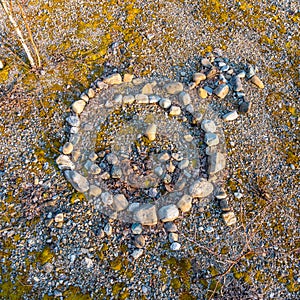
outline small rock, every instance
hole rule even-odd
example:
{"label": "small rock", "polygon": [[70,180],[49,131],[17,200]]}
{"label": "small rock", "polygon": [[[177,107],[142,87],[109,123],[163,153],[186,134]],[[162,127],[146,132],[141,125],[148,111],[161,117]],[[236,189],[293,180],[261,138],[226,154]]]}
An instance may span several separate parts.
{"label": "small rock", "polygon": [[64,218],[64,214],[62,213],[58,213],[55,217],[54,221],[57,223],[63,222]]}
{"label": "small rock", "polygon": [[235,198],[240,199],[243,197],[243,194],[239,192],[235,192],[234,194]]}
{"label": "small rock", "polygon": [[133,219],[137,222],[141,223],[143,225],[147,225],[151,226],[152,225],[156,225],[158,220],[157,221],[156,207],[155,205],[149,204],[141,204],[133,213]]}
{"label": "small rock", "polygon": [[214,94],[218,96],[219,98],[224,99],[228,93],[229,91],[229,86],[226,84],[221,84],[214,90]]}
{"label": "small rock", "polygon": [[193,80],[196,84],[197,86],[202,80],[203,82],[206,78],[206,75],[203,73],[194,73],[193,76]]}
{"label": "small rock", "polygon": [[226,211],[224,212],[230,211],[230,207],[229,207],[227,199],[222,199],[219,201],[219,205],[222,211]]}
{"label": "small rock", "polygon": [[177,202],[177,206],[183,213],[186,212],[190,211],[192,207],[192,197],[188,195],[183,195],[179,201]]}
{"label": "small rock", "polygon": [[137,259],[141,256],[142,256],[143,252],[143,249],[137,249],[133,251],[131,255],[133,258],[134,259],[136,260]]}
{"label": "small rock", "polygon": [[66,118],[67,123],[71,126],[78,127],[80,126],[80,120],[78,116],[70,116]]}
{"label": "small rock", "polygon": [[159,217],[162,222],[169,222],[175,220],[179,215],[179,211],[176,205],[172,204],[166,206],[164,206],[159,209],[158,214]]}
{"label": "small rock", "polygon": [[246,74],[246,72],[244,71],[240,71],[237,75],[237,77],[241,78],[245,78]]}
{"label": "small rock", "polygon": [[103,82],[104,81],[97,81],[96,85],[98,89],[103,90],[107,89],[108,88],[108,84]]}
{"label": "small rock", "polygon": [[189,165],[189,160],[187,159],[183,159],[183,160],[179,162],[178,167],[180,170],[186,169]]}
{"label": "small rock", "polygon": [[96,197],[100,196],[102,192],[101,188],[97,187],[99,186],[92,185],[90,186],[89,195],[91,197]]}
{"label": "small rock", "polygon": [[117,165],[119,162],[119,160],[117,156],[113,153],[108,153],[110,154],[107,154],[105,158],[107,159],[105,160],[109,163],[107,164],[113,165]]}
{"label": "small rock", "polygon": [[123,173],[122,172],[122,168],[121,170],[120,166],[116,165],[113,165],[111,169],[111,172],[110,173],[112,178],[116,179],[120,179],[121,178]]}
{"label": "small rock", "polygon": [[120,74],[116,73],[114,74],[113,74],[107,77],[103,80],[104,83],[112,85],[121,84],[122,82],[122,78]]}
{"label": "small rock", "polygon": [[220,171],[224,169],[226,165],[226,161],[225,157],[222,153],[216,152],[217,153],[213,153],[209,156],[208,157],[208,171],[209,175],[211,175],[215,174]]}
{"label": "small rock", "polygon": [[178,97],[180,102],[184,105],[186,106],[187,105],[191,103],[191,98],[189,94],[183,91],[181,92],[180,92]]}
{"label": "small rock", "polygon": [[214,228],[210,226],[207,226],[205,229],[206,232],[208,233],[212,233],[214,230]]}
{"label": "small rock", "polygon": [[170,246],[170,248],[172,251],[176,251],[180,250],[181,246],[181,244],[177,242],[173,242]]}
{"label": "small rock", "polygon": [[239,115],[238,114],[236,110],[229,112],[223,115],[222,118],[225,121],[232,121],[237,119]]}
{"label": "small rock", "polygon": [[162,167],[159,166],[155,168],[154,171],[155,174],[160,177],[163,175],[163,171]]}
{"label": "small rock", "polygon": [[174,233],[172,232],[168,234],[168,238],[170,242],[171,243],[179,241],[178,240],[178,233]]}
{"label": "small rock", "polygon": [[87,171],[91,174],[96,175],[101,173],[101,168],[96,164],[89,160],[85,163],[85,165],[84,166]]}
{"label": "small rock", "polygon": [[154,124],[149,124],[146,130],[145,135],[149,140],[150,141],[154,141],[156,137],[157,126]]}
{"label": "small rock", "polygon": [[142,94],[149,95],[153,94],[153,92],[152,85],[149,83],[147,83],[142,89]]}
{"label": "small rock", "polygon": [[66,170],[64,173],[64,174],[66,178],[78,192],[86,192],[89,188],[89,183],[87,179],[83,176],[78,173],[78,172],[70,170]]}
{"label": "small rock", "polygon": [[91,152],[89,156],[89,159],[94,162],[95,161],[97,160],[98,156],[95,152]]}
{"label": "small rock", "polygon": [[181,113],[181,108],[178,106],[171,106],[169,113],[170,116],[179,116]]}
{"label": "small rock", "polygon": [[159,161],[161,162],[165,162],[169,160],[170,159],[170,155],[166,152],[162,153],[159,155]]}
{"label": "small rock", "polygon": [[229,226],[234,225],[237,221],[236,217],[234,213],[235,212],[230,211],[225,213],[224,214],[223,212],[222,217],[226,225]]}
{"label": "small rock", "polygon": [[189,191],[191,197],[196,198],[202,198],[206,197],[212,193],[213,191],[213,185],[205,179],[204,178],[200,178],[202,179],[196,181],[190,186]]}
{"label": "small rock", "polygon": [[206,90],[208,94],[208,95],[212,95],[213,91],[213,89],[212,88],[208,86],[204,86],[204,90]]}
{"label": "small rock", "polygon": [[1,71],[4,67],[4,65],[3,61],[0,60],[0,69]]}
{"label": "small rock", "polygon": [[125,210],[128,206],[128,202],[126,198],[123,194],[118,194],[113,196],[113,209],[118,212],[121,211]]}
{"label": "small rock", "polygon": [[255,74],[256,72],[255,68],[251,65],[249,65],[248,68],[246,75],[248,79],[252,78]]}
{"label": "small rock", "polygon": [[174,165],[171,160],[166,166],[166,168],[169,173],[173,173],[174,172],[176,167]]}
{"label": "small rock", "polygon": [[48,262],[49,263],[47,263],[43,266],[43,270],[44,269],[46,273],[51,273],[52,272],[54,268],[53,264],[52,264]]}
{"label": "small rock", "polygon": [[86,92],[87,96],[90,98],[94,98],[95,96],[95,91],[91,88],[89,88]]}
{"label": "small rock", "polygon": [[201,59],[201,63],[204,67],[208,67],[208,68],[212,67],[212,65],[210,61],[208,60],[210,59],[204,58]]}
{"label": "small rock", "polygon": [[177,225],[172,222],[166,222],[165,224],[164,222],[164,227],[167,232],[177,232],[178,230]]}
{"label": "small rock", "polygon": [[244,113],[248,113],[250,111],[252,104],[252,102],[250,101],[243,101],[239,106],[239,112]]}
{"label": "small rock", "polygon": [[165,88],[166,92],[170,94],[177,94],[181,92],[182,90],[183,92],[183,84],[179,82],[174,82],[166,84],[164,88]]}
{"label": "small rock", "polygon": [[65,170],[69,169],[73,170],[75,169],[75,165],[74,164],[71,160],[69,156],[65,155],[60,155],[56,160],[56,162],[60,170]]}
{"label": "small rock", "polygon": [[129,83],[132,82],[133,76],[134,75],[130,74],[126,73],[127,74],[124,74],[123,80],[125,83]]}
{"label": "small rock", "polygon": [[186,106],[186,111],[190,113],[191,114],[193,114],[195,110],[194,111],[194,106],[191,104],[190,104]]}
{"label": "small rock", "polygon": [[172,158],[176,160],[177,161],[182,161],[183,159],[183,158],[182,154],[178,153],[172,153]]}
{"label": "small rock", "polygon": [[89,98],[88,95],[87,95],[84,93],[83,92],[80,96],[80,99],[86,102],[87,104],[89,102]]}
{"label": "small rock", "polygon": [[79,149],[72,152],[72,158],[75,163],[79,158],[81,154],[80,150]]}
{"label": "small rock", "polygon": [[185,141],[190,142],[194,139],[192,135],[188,134],[189,135],[184,135],[184,137],[183,137]]}
{"label": "small rock", "polygon": [[227,198],[227,195],[224,189],[222,187],[216,194],[216,196],[215,194],[216,199],[223,199]]}
{"label": "small rock", "polygon": [[134,96],[132,95],[124,95],[123,98],[123,104],[132,104],[135,100]]}
{"label": "small rock", "polygon": [[132,202],[134,203],[129,204],[127,211],[128,209],[128,212],[134,212],[140,205],[140,203],[136,202]]}
{"label": "small rock", "polygon": [[219,139],[217,134],[211,132],[207,132],[206,134],[205,132],[205,137],[204,139],[205,143],[209,146],[214,146],[219,144]]}
{"label": "small rock", "polygon": [[72,105],[72,109],[75,113],[80,114],[81,114],[84,109],[86,105],[86,102],[83,100],[77,100],[79,101],[75,101]]}
{"label": "small rock", "polygon": [[112,227],[110,223],[107,223],[104,228],[104,232],[107,236],[111,236],[112,234]]}
{"label": "small rock", "polygon": [[161,99],[161,97],[157,95],[150,95],[149,98],[149,103],[153,104],[154,103],[158,103]]}
{"label": "small rock", "polygon": [[206,99],[208,96],[208,92],[203,88],[199,88],[198,90],[198,94],[202,99]]}
{"label": "small rock", "polygon": [[87,257],[83,258],[85,259],[86,266],[88,269],[92,268],[93,264],[93,263],[92,259],[91,259]]}
{"label": "small rock", "polygon": [[159,103],[159,104],[162,108],[167,109],[171,106],[172,103],[170,99],[166,98],[164,98],[160,100]]}
{"label": "small rock", "polygon": [[66,143],[65,143],[62,150],[63,154],[67,155],[71,153],[72,152],[74,147],[72,143],[68,142]]}
{"label": "small rock", "polygon": [[70,132],[72,134],[77,134],[79,131],[79,127],[71,127]]}
{"label": "small rock", "polygon": [[131,230],[134,235],[138,235],[141,234],[143,229],[141,224],[139,223],[134,223],[133,225],[132,223]]}
{"label": "small rock", "polygon": [[101,199],[104,205],[105,206],[112,205],[113,203],[113,196],[112,194],[108,192],[105,192],[101,194]]}
{"label": "small rock", "polygon": [[202,121],[201,125],[201,129],[207,133],[208,132],[214,133],[216,130],[216,126],[214,122],[215,121],[205,119],[205,120]]}
{"label": "small rock", "polygon": [[237,92],[243,91],[243,88],[242,83],[240,77],[236,76],[234,76],[233,78],[232,76],[231,83],[233,87],[233,90]]}
{"label": "small rock", "polygon": [[148,104],[149,102],[149,97],[147,95],[143,94],[137,94],[136,96],[135,94],[135,99],[138,104]]}
{"label": "small rock", "polygon": [[145,245],[145,239],[143,235],[136,235],[134,239],[134,246],[140,249],[141,247],[142,249]]}
{"label": "small rock", "polygon": [[217,68],[213,67],[212,68],[209,72],[208,71],[206,75],[207,79],[211,79],[215,77],[216,76],[218,72]]}
{"label": "small rock", "polygon": [[264,85],[260,78],[256,75],[255,75],[250,78],[250,82],[257,86],[258,87],[262,89],[264,88]]}

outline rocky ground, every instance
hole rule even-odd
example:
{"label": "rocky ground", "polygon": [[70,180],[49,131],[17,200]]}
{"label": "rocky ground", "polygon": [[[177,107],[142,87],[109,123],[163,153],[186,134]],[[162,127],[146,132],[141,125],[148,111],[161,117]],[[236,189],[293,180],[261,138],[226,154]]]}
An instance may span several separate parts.
{"label": "rocky ground", "polygon": [[[1,272],[0,299],[255,299],[298,299],[300,294],[299,251],[299,38],[299,2],[293,1],[203,1],[146,1],[51,1],[21,1],[42,59],[43,69],[36,71],[30,70],[24,53],[2,11],[0,23],[0,128]],[[102,79],[113,73],[128,74],[158,81],[166,77],[183,83],[185,87],[195,81],[194,72],[203,72],[207,75],[211,67],[205,67],[204,57],[210,59],[215,50],[223,60],[213,63],[220,69],[229,65],[248,72],[251,64],[264,84],[263,90],[242,78],[244,95],[239,96],[231,90],[225,98],[214,95],[206,98],[210,109],[214,112],[216,125],[221,123],[227,159],[226,168],[219,180],[226,192],[229,204],[237,219],[235,224],[227,227],[222,218],[222,208],[216,198],[212,196],[203,206],[199,201],[188,211],[180,214],[172,224],[159,222],[152,226],[142,226],[111,218],[97,210],[87,196],[73,188],[65,178],[56,161],[69,137],[69,128],[64,120],[73,113],[71,106],[97,78]],[[222,119],[227,112],[250,109],[229,123]],[[13,8],[21,28],[25,30],[18,7]],[[215,85],[226,84],[226,80],[215,73]],[[108,168],[109,162],[104,154],[102,162],[104,169]],[[97,146],[100,153],[103,139],[99,138]],[[199,139],[204,139],[204,131],[200,131]],[[169,146],[173,143],[170,131]],[[116,115],[112,119],[116,122],[120,121]],[[220,71],[228,75],[226,68]],[[232,87],[238,84],[230,81]]]}

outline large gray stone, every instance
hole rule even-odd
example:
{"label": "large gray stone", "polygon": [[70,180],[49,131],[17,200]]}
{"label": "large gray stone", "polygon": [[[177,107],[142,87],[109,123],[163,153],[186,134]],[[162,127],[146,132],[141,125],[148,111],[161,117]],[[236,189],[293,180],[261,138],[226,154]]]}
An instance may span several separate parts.
{"label": "large gray stone", "polygon": [[143,225],[147,225],[151,226],[152,225],[156,225],[158,221],[157,216],[156,210],[156,206],[151,204],[142,204],[144,205],[140,205],[133,213],[133,217],[135,221],[140,223]]}
{"label": "large gray stone", "polygon": [[67,180],[71,183],[74,188],[75,189],[80,192],[86,192],[89,188],[89,183],[87,179],[83,176],[78,173],[78,172],[70,170],[66,170],[64,173],[65,176]]}
{"label": "large gray stone", "polygon": [[202,198],[206,197],[212,193],[213,191],[213,187],[212,183],[208,182],[206,179],[202,178],[193,183],[190,187],[189,190],[191,197],[196,198]]}
{"label": "large gray stone", "polygon": [[214,153],[209,156],[208,157],[208,173],[211,175],[216,173],[224,169],[226,165],[226,161],[225,157],[222,153],[218,152],[217,152],[215,153]]}
{"label": "large gray stone", "polygon": [[129,203],[128,202],[126,198],[123,194],[116,194],[118,195],[114,195],[113,200],[113,209],[118,212],[121,211],[125,210],[128,206]]}
{"label": "large gray stone", "polygon": [[165,90],[168,92],[166,93],[173,94],[177,94],[183,91],[183,84],[179,82],[171,82],[173,83],[169,83],[165,85]]}

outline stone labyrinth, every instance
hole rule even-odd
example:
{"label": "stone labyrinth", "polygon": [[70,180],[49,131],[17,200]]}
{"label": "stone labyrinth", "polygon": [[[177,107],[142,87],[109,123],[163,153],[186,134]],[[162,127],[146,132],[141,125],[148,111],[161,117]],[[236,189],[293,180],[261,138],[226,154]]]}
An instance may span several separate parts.
{"label": "stone labyrinth", "polygon": [[[159,80],[133,78],[130,74],[121,75],[116,73],[97,81],[72,104],[72,113],[67,118],[69,141],[62,148],[63,154],[57,158],[57,163],[67,179],[78,192],[84,193],[95,209],[113,219],[141,225],[154,225],[160,222],[172,222],[182,213],[190,212],[193,203],[206,205],[213,197],[217,198],[223,211],[223,219],[228,226],[236,223],[235,215],[228,206],[226,195],[221,185],[222,171],[225,167],[225,143],[221,125],[222,120],[218,118],[210,107],[212,97],[223,99],[230,93],[232,97],[239,99],[239,112],[246,113],[252,104],[244,100],[242,81],[244,77],[262,89],[263,85],[252,66],[247,66],[244,70],[240,70],[226,59],[210,56],[201,60],[202,68],[200,72],[193,75],[193,82],[187,85],[164,78]],[[239,117],[236,110],[223,115],[223,121],[231,121]],[[181,246],[173,243],[173,250],[177,250]]]}

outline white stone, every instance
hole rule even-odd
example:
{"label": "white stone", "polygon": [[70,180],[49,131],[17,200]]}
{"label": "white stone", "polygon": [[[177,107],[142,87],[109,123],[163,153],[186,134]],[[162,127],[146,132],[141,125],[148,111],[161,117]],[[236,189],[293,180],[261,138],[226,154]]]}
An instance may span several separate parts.
{"label": "white stone", "polygon": [[122,82],[122,78],[120,74],[116,73],[114,74],[113,74],[107,77],[103,80],[104,83],[112,85],[119,84],[123,83]]}
{"label": "white stone", "polygon": [[101,199],[103,203],[105,206],[112,205],[113,203],[113,196],[112,194],[108,192],[105,192],[101,194]]}
{"label": "white stone", "polygon": [[154,124],[149,124],[146,130],[145,135],[149,140],[150,141],[154,141],[156,137],[157,126]]}
{"label": "white stone", "polygon": [[112,227],[110,223],[107,223],[104,228],[104,231],[107,236],[111,236],[112,234]]}
{"label": "white stone", "polygon": [[89,184],[88,180],[77,172],[76,171],[66,170],[64,173],[65,176],[67,180],[71,183],[74,188],[75,189],[80,192],[86,192],[89,188]]}
{"label": "white stone", "polygon": [[235,212],[230,211],[225,213],[224,214],[223,212],[222,217],[226,225],[229,226],[234,225],[237,221],[236,217],[234,213]]}
{"label": "white stone", "polygon": [[57,223],[59,223],[63,222],[64,218],[64,214],[62,213],[58,213],[55,217],[54,221]]}
{"label": "white stone", "polygon": [[137,94],[136,96],[135,94],[135,99],[138,104],[148,104],[149,102],[149,97],[147,95],[143,94]]}
{"label": "white stone", "polygon": [[75,113],[80,114],[81,114],[84,109],[86,105],[86,102],[83,100],[77,100],[79,101],[75,101],[72,105],[72,109]]}
{"label": "white stone", "polygon": [[160,100],[159,103],[159,104],[162,108],[167,109],[171,106],[172,103],[170,99],[164,98]]}
{"label": "white stone", "polygon": [[224,169],[226,165],[226,161],[225,157],[222,153],[218,152],[214,153],[212,153],[212,154],[208,156],[208,171],[209,175],[211,175],[215,174],[220,171]]}
{"label": "white stone", "polygon": [[202,198],[206,197],[212,193],[213,191],[213,187],[212,183],[208,182],[206,179],[202,178],[193,183],[190,187],[189,190],[191,197],[196,198]]}
{"label": "white stone", "polygon": [[176,251],[180,250],[181,246],[181,244],[177,242],[173,242],[170,246],[170,248],[172,251]]}
{"label": "white stone", "polygon": [[71,160],[69,156],[65,155],[61,155],[56,159],[56,163],[57,163],[60,170],[65,170],[69,169],[73,170],[75,169],[75,165],[74,164]]}
{"label": "white stone", "polygon": [[214,122],[215,121],[205,119],[205,120],[202,121],[201,125],[201,129],[205,131],[206,132],[210,132],[214,133],[216,130],[216,126]]}
{"label": "white stone", "polygon": [[165,91],[166,89],[167,93],[172,94],[177,94],[181,92],[182,90],[183,92],[183,84],[179,82],[171,82],[173,83],[169,83],[165,85]]}
{"label": "white stone", "polygon": [[224,121],[232,121],[237,119],[239,115],[238,114],[236,110],[229,112],[223,115],[222,117]]}
{"label": "white stone", "polygon": [[91,185],[90,187],[89,194],[90,197],[96,197],[100,196],[102,191],[101,188],[95,185]]}
{"label": "white stone", "polygon": [[73,151],[73,147],[74,148],[72,143],[68,142],[66,143],[65,143],[62,150],[63,154],[67,155],[71,153]]}
{"label": "white stone", "polygon": [[191,98],[189,94],[183,91],[178,95],[178,97],[179,101],[184,105],[186,106],[187,105],[191,103]]}
{"label": "white stone", "polygon": [[191,210],[192,206],[192,197],[188,195],[183,195],[177,203],[177,207],[183,212],[187,212]]}
{"label": "white stone", "polygon": [[219,139],[217,134],[211,132],[207,132],[206,134],[205,132],[204,142],[209,146],[214,146],[219,144]]}
{"label": "white stone", "polygon": [[132,95],[124,95],[123,98],[123,104],[132,104],[135,100],[134,96]]}
{"label": "white stone", "polygon": [[143,225],[147,225],[151,226],[152,225],[156,225],[158,220],[157,221],[156,207],[155,205],[149,204],[141,204],[133,213],[133,219],[137,222],[141,223]]}
{"label": "white stone", "polygon": [[114,195],[113,200],[113,209],[118,212],[121,211],[125,210],[128,206],[128,202],[126,198],[123,194],[116,194],[118,195]]}
{"label": "white stone", "polygon": [[135,260],[139,258],[141,255],[142,257],[143,251],[143,249],[137,249],[133,251],[131,255]]}
{"label": "white stone", "polygon": [[179,214],[179,211],[176,205],[172,204],[166,206],[164,206],[159,209],[158,213],[159,219],[163,222],[170,222],[178,218]]}
{"label": "white stone", "polygon": [[70,126],[79,127],[80,125],[80,121],[78,116],[70,116],[66,118],[66,120]]}
{"label": "white stone", "polygon": [[181,108],[178,106],[171,106],[169,113],[170,116],[179,116],[181,113]]}

